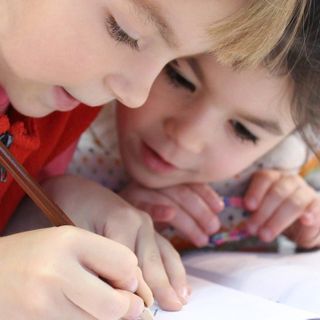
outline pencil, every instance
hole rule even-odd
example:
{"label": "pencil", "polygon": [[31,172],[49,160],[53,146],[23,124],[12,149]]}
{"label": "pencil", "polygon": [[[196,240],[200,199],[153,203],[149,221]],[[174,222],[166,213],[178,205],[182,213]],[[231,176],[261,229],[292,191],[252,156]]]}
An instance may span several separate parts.
{"label": "pencil", "polygon": [[12,176],[24,191],[28,195],[47,217],[53,225],[57,226],[68,225],[75,225],[71,220],[47,195],[38,183],[31,176],[25,169],[13,156],[5,145],[0,141],[0,161],[3,166]]}
{"label": "pencil", "polygon": [[[18,161],[14,157],[5,145],[4,145],[0,139],[0,161],[2,165],[12,176],[19,185],[25,192],[34,202],[39,208],[46,216],[52,224],[56,226],[69,225],[75,226],[72,220],[66,215],[64,211],[51,200],[41,187]],[[141,320],[152,320],[153,318],[150,312],[146,309],[140,317]]]}

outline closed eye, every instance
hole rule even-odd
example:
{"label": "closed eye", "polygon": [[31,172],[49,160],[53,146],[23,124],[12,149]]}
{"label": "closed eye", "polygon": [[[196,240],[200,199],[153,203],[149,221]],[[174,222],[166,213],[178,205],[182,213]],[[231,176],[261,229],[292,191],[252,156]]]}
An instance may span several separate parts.
{"label": "closed eye", "polygon": [[243,142],[252,142],[253,144],[257,144],[259,140],[260,139],[256,136],[249,130],[240,122],[236,120],[231,120],[229,121],[233,131],[237,138],[239,139]]}
{"label": "closed eye", "polygon": [[138,40],[131,37],[121,28],[113,16],[109,15],[111,16],[107,17],[106,24],[108,32],[113,39],[120,43],[121,43],[125,44],[129,46],[133,49],[138,51],[139,47]]}
{"label": "closed eye", "polygon": [[177,69],[170,64],[168,64],[165,68],[165,73],[169,83],[175,87],[182,88],[187,90],[193,93],[197,89],[195,85],[184,77]]}

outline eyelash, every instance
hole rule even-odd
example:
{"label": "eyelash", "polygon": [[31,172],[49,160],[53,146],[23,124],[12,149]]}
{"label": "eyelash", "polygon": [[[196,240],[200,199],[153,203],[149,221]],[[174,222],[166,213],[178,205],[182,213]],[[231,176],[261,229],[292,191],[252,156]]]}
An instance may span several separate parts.
{"label": "eyelash", "polygon": [[[173,66],[169,64],[165,68],[165,72],[168,79],[171,84],[175,87],[181,88],[181,87],[193,93],[194,92],[196,91],[196,86],[181,75]],[[253,144],[257,144],[259,140],[259,138],[253,134],[241,123],[235,120],[231,120],[230,123],[235,134],[242,142],[252,142]]]}
{"label": "eyelash", "polygon": [[259,138],[250,132],[244,125],[239,122],[235,120],[230,120],[230,123],[234,132],[239,139],[243,142],[253,142],[251,143],[256,144],[259,142]]}
{"label": "eyelash", "polygon": [[106,21],[106,23],[107,29],[111,37],[118,42],[123,43],[130,46],[133,49],[139,51],[139,47],[138,40],[134,39],[127,34],[119,25],[113,16],[109,16]]}
{"label": "eyelash", "polygon": [[178,72],[176,68],[175,68],[170,64],[165,67],[165,72],[168,79],[172,86],[179,88],[183,88],[193,93],[194,92],[196,91],[196,86],[192,83],[189,81]]}

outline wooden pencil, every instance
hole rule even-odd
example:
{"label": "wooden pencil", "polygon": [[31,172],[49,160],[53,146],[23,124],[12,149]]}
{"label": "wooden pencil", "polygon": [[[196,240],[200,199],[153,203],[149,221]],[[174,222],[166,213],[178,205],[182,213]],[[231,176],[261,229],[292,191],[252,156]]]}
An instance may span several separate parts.
{"label": "wooden pencil", "polygon": [[13,156],[5,145],[0,141],[0,161],[2,165],[12,176],[20,186],[25,192],[35,203],[47,217],[53,225],[57,226],[66,225],[75,225],[69,217],[51,200],[40,186],[31,176],[25,169]]}

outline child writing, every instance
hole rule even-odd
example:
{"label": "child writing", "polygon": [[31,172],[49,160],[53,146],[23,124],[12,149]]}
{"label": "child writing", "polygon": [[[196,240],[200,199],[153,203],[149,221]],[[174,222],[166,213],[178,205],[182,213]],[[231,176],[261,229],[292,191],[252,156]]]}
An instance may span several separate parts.
{"label": "child writing", "polygon": [[[180,0],[172,2],[158,0],[152,1],[106,0],[102,1],[75,0],[69,1],[1,0],[0,47],[1,114],[0,121],[2,138],[14,155],[34,177],[40,180],[51,196],[72,218],[77,225],[96,232],[100,235],[69,227],[43,229],[0,238],[1,266],[0,310],[2,319],[105,319],[136,318],[141,312],[144,303],[133,292],[137,290],[149,305],[152,300],[151,294],[143,279],[132,251],[137,254],[145,278],[158,299],[176,297],[166,304],[168,309],[180,309],[187,290],[182,265],[172,248],[159,236],[153,232],[152,224],[144,214],[131,207],[108,190],[83,179],[65,176],[53,178],[63,172],[68,162],[68,149],[95,117],[99,110],[93,107],[118,99],[131,108],[140,106],[146,99],[153,81],[165,64],[179,57],[215,50],[222,60],[251,64],[261,60],[277,43],[297,6],[302,11],[305,4],[292,0],[278,0],[275,6],[264,0],[258,4],[250,1],[184,1]],[[1,202],[1,230],[5,226],[24,195],[13,179],[2,170],[0,190]],[[269,31],[268,41],[257,41],[257,36],[263,30]],[[227,37],[234,28],[238,32],[236,41]],[[124,246],[100,236],[106,236],[123,244]],[[256,42],[255,48],[247,45]]]}
{"label": "child writing", "polygon": [[[119,103],[116,109],[118,138],[112,134],[115,125],[110,114],[112,109],[104,110],[95,123],[80,141],[71,168],[72,172],[84,175],[119,191],[127,181],[126,171],[133,181],[121,194],[136,206],[151,213],[157,220],[169,219],[169,223],[197,246],[207,245],[210,235],[218,231],[221,223],[216,214],[224,208],[219,195],[244,196],[244,206],[252,214],[246,225],[248,232],[269,243],[283,231],[301,246],[309,248],[320,245],[320,199],[313,187],[307,184],[298,173],[310,155],[309,147],[311,128],[318,129],[320,117],[318,113],[320,102],[318,91],[320,80],[319,70],[320,54],[317,44],[319,31],[319,4],[315,1],[310,3],[310,14],[305,18],[305,22],[287,57],[278,68],[271,73],[267,68],[261,66],[254,70],[235,71],[218,63],[214,56],[203,55],[196,58],[179,60],[168,65],[158,78],[145,105],[138,110],[129,110]],[[233,225],[232,216],[227,218],[225,224]],[[121,160],[117,152],[117,142],[120,150]]]}

